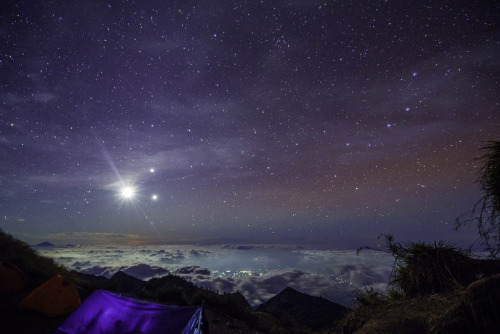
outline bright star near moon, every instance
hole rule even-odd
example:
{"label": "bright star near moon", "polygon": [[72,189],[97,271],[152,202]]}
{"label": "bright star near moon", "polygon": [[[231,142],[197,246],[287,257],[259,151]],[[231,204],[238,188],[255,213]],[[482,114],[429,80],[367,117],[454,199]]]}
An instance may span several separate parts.
{"label": "bright star near moon", "polygon": [[159,197],[155,194],[153,194],[151,198],[152,200],[156,201],[158,198]]}
{"label": "bright star near moon", "polygon": [[155,171],[154,167],[153,169],[152,167],[150,170],[150,173],[154,173]]}

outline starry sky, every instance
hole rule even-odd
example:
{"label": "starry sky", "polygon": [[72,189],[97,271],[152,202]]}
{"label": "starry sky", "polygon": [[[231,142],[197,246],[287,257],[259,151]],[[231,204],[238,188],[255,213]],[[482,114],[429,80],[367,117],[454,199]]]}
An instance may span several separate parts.
{"label": "starry sky", "polygon": [[303,1],[197,1],[6,1],[0,12],[0,228],[25,240],[88,240],[135,242],[183,242],[225,240],[286,243],[311,243],[350,248],[377,243],[377,235],[390,233],[403,240],[470,240],[476,237],[474,228],[453,232],[455,218],[472,207],[480,195],[476,180],[479,150],[488,141],[500,138],[500,28],[499,1]]}

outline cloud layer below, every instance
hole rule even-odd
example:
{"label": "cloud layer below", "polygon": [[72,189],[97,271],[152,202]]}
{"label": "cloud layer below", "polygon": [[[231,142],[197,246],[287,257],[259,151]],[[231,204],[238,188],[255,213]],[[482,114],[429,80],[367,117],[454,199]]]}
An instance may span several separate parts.
{"label": "cloud layer below", "polygon": [[391,269],[392,259],[388,254],[382,252],[366,251],[358,255],[353,251],[316,250],[271,246],[245,246],[150,246],[146,247],[126,246],[91,247],[87,246],[65,247],[50,247],[38,248],[38,252],[55,260],[71,269],[85,273],[110,277],[120,270],[132,276],[145,280],[171,273],[184,278],[202,287],[222,292],[233,292],[240,291],[252,305],[256,306],[272,297],[288,286],[311,295],[324,297],[344,305],[352,305],[353,301],[352,294],[355,289],[371,286],[381,289],[386,289]]}

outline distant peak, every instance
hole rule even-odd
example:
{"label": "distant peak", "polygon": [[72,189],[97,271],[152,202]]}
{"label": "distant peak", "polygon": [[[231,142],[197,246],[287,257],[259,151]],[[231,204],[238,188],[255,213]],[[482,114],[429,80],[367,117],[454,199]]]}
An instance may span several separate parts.
{"label": "distant peak", "polygon": [[37,247],[55,247],[55,245],[49,242],[46,241],[35,245]]}

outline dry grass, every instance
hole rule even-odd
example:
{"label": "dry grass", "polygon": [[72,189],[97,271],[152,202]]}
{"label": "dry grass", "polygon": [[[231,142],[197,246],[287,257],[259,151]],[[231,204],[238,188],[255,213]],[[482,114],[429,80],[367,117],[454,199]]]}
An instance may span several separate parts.
{"label": "dry grass", "polygon": [[434,326],[434,322],[445,314],[452,306],[457,304],[460,299],[460,293],[455,292],[451,293],[438,295],[434,294],[426,296],[411,298],[405,298],[400,295],[383,295],[379,293],[374,295],[373,290],[366,292],[367,296],[362,297],[363,303],[356,308],[343,319],[338,325],[335,333],[349,334],[354,333],[358,334],[371,333],[427,333]]}
{"label": "dry grass", "polygon": [[419,242],[405,245],[397,245],[393,248],[396,258],[396,262],[393,270],[392,281],[392,285],[400,290],[408,297],[429,295],[430,294],[451,291],[457,288],[465,286],[475,280],[474,273],[472,269],[473,261],[467,252],[442,241],[432,244],[427,244]]}
{"label": "dry grass", "polygon": [[[494,276],[490,275],[500,272],[500,261],[490,260],[480,260],[471,258],[467,252],[443,241],[431,244],[417,243],[397,244],[391,236],[386,237],[389,249],[396,259],[391,277],[391,290],[385,293],[372,289],[360,290],[355,293],[357,307],[338,323],[335,333],[351,334],[376,333],[451,333],[455,334],[490,333],[491,327],[496,329],[491,333],[496,333],[500,325],[500,319],[492,314],[499,314],[500,305],[500,275]],[[477,282],[477,276],[489,276]]]}

